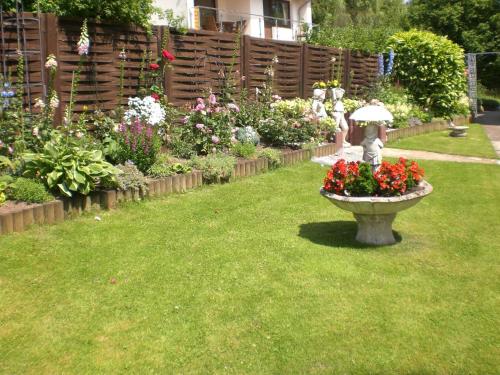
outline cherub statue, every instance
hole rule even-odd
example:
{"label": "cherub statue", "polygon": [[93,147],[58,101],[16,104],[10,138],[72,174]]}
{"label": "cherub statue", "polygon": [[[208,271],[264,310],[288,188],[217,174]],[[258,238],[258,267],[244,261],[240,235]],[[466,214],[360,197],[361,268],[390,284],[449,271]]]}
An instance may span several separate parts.
{"label": "cherub statue", "polygon": [[326,90],[317,88],[313,90],[313,95],[312,110],[316,117],[320,120],[324,119],[324,118],[328,117],[325,107],[324,103],[325,99],[325,91]]}
{"label": "cherub statue", "polygon": [[337,136],[340,136],[342,139],[342,143],[343,147],[349,147],[352,145],[345,140],[349,129],[347,121],[345,119],[345,110],[344,105],[342,101],[343,96],[346,91],[341,88],[332,88],[333,112],[333,117],[336,122],[337,126]]}
{"label": "cherub statue", "polygon": [[378,125],[368,124],[365,130],[365,137],[361,144],[363,147],[363,160],[371,164],[372,170],[373,172],[380,166],[382,159],[382,150],[384,146],[383,142],[378,138]]}

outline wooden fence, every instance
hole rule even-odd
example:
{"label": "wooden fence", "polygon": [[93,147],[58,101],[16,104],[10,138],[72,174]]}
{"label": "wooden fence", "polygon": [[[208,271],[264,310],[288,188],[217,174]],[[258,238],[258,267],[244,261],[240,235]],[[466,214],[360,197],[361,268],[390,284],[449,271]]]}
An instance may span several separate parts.
{"label": "wooden fence", "polygon": [[[284,98],[311,97],[313,82],[320,80],[329,80],[332,75],[337,77],[339,67],[343,86],[349,92],[359,92],[370,86],[377,76],[377,56],[358,52],[305,44],[261,39],[234,34],[192,30],[184,35],[169,34],[167,27],[157,26],[150,35],[143,29],[132,26],[122,26],[110,23],[89,21],[88,26],[91,43],[89,55],[84,59],[75,110],[80,111],[86,106],[92,109],[97,108],[107,111],[117,108],[119,104],[120,67],[120,52],[124,49],[126,53],[124,98],[135,95],[138,88],[141,61],[145,52],[156,57],[161,49],[162,38],[168,35],[168,48],[176,57],[172,69],[165,74],[165,88],[170,101],[176,105],[190,104],[199,96],[211,89],[217,93],[221,83],[221,74],[226,74],[234,60],[233,71],[239,89],[244,87],[252,94],[265,80],[265,69],[276,55],[279,61],[275,68],[274,92]],[[79,38],[82,21],[77,19],[60,18],[50,14],[42,14],[40,18],[41,39],[37,29],[26,26],[27,41],[24,50],[39,50],[43,61],[50,54],[55,54],[59,64],[55,85],[61,100],[58,116],[59,121],[65,108],[69,101],[73,71],[78,67],[79,58],[76,45]],[[28,56],[29,61],[30,83],[40,85],[32,90],[32,101],[43,94],[42,87],[47,84],[47,74],[41,75],[40,57]],[[0,52],[0,59],[4,59],[1,51],[11,51],[17,49],[16,25],[5,25],[4,42]],[[9,59],[13,79],[15,82],[15,60]],[[337,63],[331,64],[334,56]],[[26,14],[32,18],[37,14]]]}

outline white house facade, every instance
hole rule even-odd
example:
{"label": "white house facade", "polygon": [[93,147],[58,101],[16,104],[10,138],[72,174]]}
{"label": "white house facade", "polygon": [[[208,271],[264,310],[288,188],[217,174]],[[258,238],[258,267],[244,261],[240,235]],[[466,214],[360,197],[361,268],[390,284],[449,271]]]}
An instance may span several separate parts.
{"label": "white house facade", "polygon": [[[304,26],[312,27],[312,19],[311,0],[155,0],[155,6],[164,10],[172,9],[175,15],[184,17],[186,25],[190,29],[197,29],[228,32],[235,32],[240,31],[244,34],[255,37],[279,40],[292,41],[300,39],[304,34]],[[162,24],[161,20],[155,19],[153,23]]]}

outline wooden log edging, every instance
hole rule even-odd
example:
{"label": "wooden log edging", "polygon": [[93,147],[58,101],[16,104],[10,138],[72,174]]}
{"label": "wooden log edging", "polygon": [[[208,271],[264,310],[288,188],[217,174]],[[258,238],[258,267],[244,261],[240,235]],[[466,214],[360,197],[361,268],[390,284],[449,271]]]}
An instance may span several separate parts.
{"label": "wooden log edging", "polygon": [[[393,141],[418,135],[438,131],[446,130],[449,126],[448,121],[444,120],[435,120],[431,122],[407,128],[395,129],[391,131],[387,131],[387,141]],[[455,125],[462,125],[470,123],[470,118],[463,116],[458,116],[452,119]]]}
{"label": "wooden log edging", "polygon": [[130,201],[138,201],[148,197],[152,197],[174,193],[181,193],[198,187],[202,185],[201,171],[194,171],[187,174],[177,175],[156,179],[149,180],[147,191],[131,189],[125,191],[117,190],[111,190],[95,191],[86,196],[80,195],[76,195],[70,198],[57,199],[46,203],[32,205],[8,212],[0,214],[0,235],[15,232],[21,232],[27,229],[34,224],[51,224],[58,223],[92,210],[111,209],[116,208],[119,203]]}
{"label": "wooden log edging", "polygon": [[[147,191],[131,189],[125,191],[112,189],[108,190],[95,191],[86,196],[80,195],[69,198],[57,199],[46,203],[33,205],[10,212],[0,214],[0,235],[23,231],[35,224],[51,224],[58,223],[92,210],[106,210],[115,209],[120,203],[134,201],[176,193],[182,193],[199,187],[203,185],[202,171],[194,171],[190,173],[175,175],[163,178],[153,179],[148,181]],[[336,149],[334,142],[309,149],[303,149],[283,152],[281,156],[282,166],[291,166],[298,163],[309,160],[314,156],[325,156],[335,153]],[[233,177],[246,177],[267,172],[269,168],[268,160],[264,157],[251,160],[238,160],[233,170]]]}

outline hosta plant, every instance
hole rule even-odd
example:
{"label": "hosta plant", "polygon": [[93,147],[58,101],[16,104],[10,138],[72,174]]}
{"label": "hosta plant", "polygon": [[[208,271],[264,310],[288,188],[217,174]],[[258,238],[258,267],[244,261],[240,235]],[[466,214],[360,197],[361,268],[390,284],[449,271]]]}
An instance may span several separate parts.
{"label": "hosta plant", "polygon": [[86,195],[93,191],[99,183],[108,182],[115,179],[116,175],[120,173],[118,169],[105,160],[101,150],[85,150],[78,146],[70,140],[64,138],[60,135],[56,135],[48,142],[47,142],[40,153],[27,153],[22,156],[25,162],[25,170],[24,174],[26,177],[39,179],[51,190],[59,193],[65,196],[71,197],[74,193],[78,193]]}

